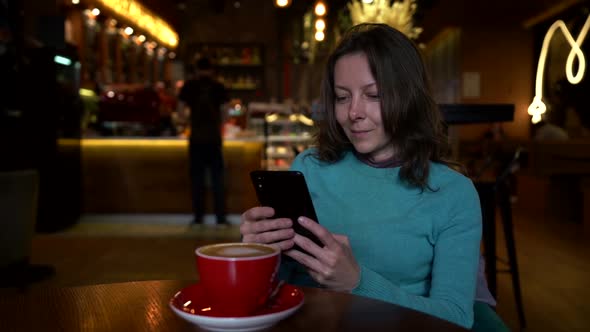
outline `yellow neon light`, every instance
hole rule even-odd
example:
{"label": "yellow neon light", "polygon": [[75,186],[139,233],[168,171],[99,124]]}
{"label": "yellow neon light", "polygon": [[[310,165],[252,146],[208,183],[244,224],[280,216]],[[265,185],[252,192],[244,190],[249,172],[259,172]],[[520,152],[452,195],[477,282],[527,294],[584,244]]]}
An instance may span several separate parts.
{"label": "yellow neon light", "polygon": [[[151,149],[159,147],[166,148],[184,148],[188,147],[188,140],[180,138],[159,139],[157,138],[152,139],[150,138],[85,138],[81,139],[58,139],[58,145],[63,147],[70,146],[81,146],[85,148],[129,148],[133,147],[138,148],[149,148]],[[223,146],[228,148],[243,147],[247,149],[254,148],[260,144],[257,142],[251,142],[239,140],[223,140]]]}
{"label": "yellow neon light", "polygon": [[83,96],[90,97],[95,97],[96,95],[96,94],[93,90],[82,88],[79,89],[79,94]]}
{"label": "yellow neon light", "polygon": [[144,147],[148,148],[159,147],[183,147],[187,146],[187,141],[183,139],[143,139],[139,138],[137,139],[132,138],[126,139],[127,138],[104,139],[99,139],[84,139],[80,140],[81,145],[85,147],[99,147],[103,148],[112,147]]}
{"label": "yellow neon light", "polygon": [[[555,31],[560,28],[572,48],[568,56],[566,63],[566,77],[571,84],[577,84],[583,79],[585,68],[585,58],[583,53],[580,48],[585,38],[590,26],[590,14],[575,41],[563,20],[559,20],[552,24],[548,30],[544,38],[541,51],[536,74],[535,96],[532,102],[528,108],[528,114],[532,116],[531,123],[538,123],[542,119],[541,115],[546,112],[546,106],[542,99],[543,97],[543,78],[545,63],[549,45]],[[579,63],[577,73],[573,75],[573,63],[576,56]]]}
{"label": "yellow neon light", "polygon": [[139,28],[153,35],[159,42],[168,46],[168,47],[175,48],[178,44],[178,34],[173,30],[169,24],[152,13],[138,2],[133,0],[97,0],[97,2],[102,4],[107,8],[119,15],[124,17]]}

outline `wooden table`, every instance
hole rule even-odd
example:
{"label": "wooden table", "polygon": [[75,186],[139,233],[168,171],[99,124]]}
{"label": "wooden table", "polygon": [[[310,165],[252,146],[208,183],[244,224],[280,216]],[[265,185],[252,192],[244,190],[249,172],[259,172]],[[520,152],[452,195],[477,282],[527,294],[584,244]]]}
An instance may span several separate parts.
{"label": "wooden table", "polygon": [[[6,332],[19,331],[198,331],[194,326],[175,315],[168,305],[170,298],[179,290],[191,284],[191,281],[143,281],[67,288],[48,288],[0,297],[0,331]],[[388,303],[354,295],[312,288],[304,288],[305,302],[302,308],[292,316],[278,323],[270,331],[466,331],[465,329],[448,322],[423,313]]]}

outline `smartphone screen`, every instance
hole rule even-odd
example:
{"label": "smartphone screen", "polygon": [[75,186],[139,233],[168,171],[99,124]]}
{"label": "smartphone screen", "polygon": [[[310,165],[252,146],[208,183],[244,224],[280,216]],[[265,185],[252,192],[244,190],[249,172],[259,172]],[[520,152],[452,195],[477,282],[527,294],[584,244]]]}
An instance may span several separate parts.
{"label": "smartphone screen", "polygon": [[[305,216],[319,223],[313,204],[303,173],[296,171],[280,171],[258,170],[250,173],[257,197],[261,206],[267,206],[271,207],[275,210],[275,214],[274,218],[290,218],[293,222],[293,228],[296,233],[308,238],[321,247],[323,247],[323,243],[312,233],[297,222],[298,217]],[[297,250],[303,250],[300,248],[296,247]]]}

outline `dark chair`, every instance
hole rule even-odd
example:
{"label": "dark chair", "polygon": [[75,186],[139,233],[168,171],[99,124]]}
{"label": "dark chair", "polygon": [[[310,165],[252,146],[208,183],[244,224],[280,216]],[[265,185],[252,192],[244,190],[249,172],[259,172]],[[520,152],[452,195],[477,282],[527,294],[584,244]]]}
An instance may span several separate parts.
{"label": "dark chair", "polygon": [[[523,154],[523,150],[518,147],[507,161],[501,162],[495,180],[491,180],[485,181],[480,179],[481,171],[473,180],[476,188],[479,194],[482,212],[483,228],[483,237],[484,255],[486,263],[488,286],[490,291],[495,298],[497,298],[497,273],[502,272],[511,272],[513,289],[521,329],[526,328],[526,323],[522,298],[514,235],[513,230],[511,199],[511,189],[510,176],[514,174],[519,167]],[[496,252],[496,208],[499,208],[501,225],[504,232],[508,257],[508,261],[503,261],[498,258]],[[508,269],[500,270],[497,267],[497,261],[508,264]],[[487,163],[485,167],[489,167],[493,163]]]}
{"label": "dark chair", "polygon": [[0,171],[0,288],[15,288],[24,289],[30,284],[51,277],[55,272],[52,266],[30,264],[29,260],[37,213],[38,188],[39,182],[37,170],[16,170],[14,171]]}

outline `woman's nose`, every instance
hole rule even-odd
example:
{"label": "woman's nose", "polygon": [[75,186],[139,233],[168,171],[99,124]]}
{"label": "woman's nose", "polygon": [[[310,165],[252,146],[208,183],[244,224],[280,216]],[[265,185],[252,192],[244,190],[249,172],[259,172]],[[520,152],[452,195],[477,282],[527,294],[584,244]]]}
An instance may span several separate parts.
{"label": "woman's nose", "polygon": [[361,98],[353,98],[353,99],[350,105],[349,114],[349,118],[352,120],[359,120],[365,118],[366,114],[362,100],[359,99]]}

